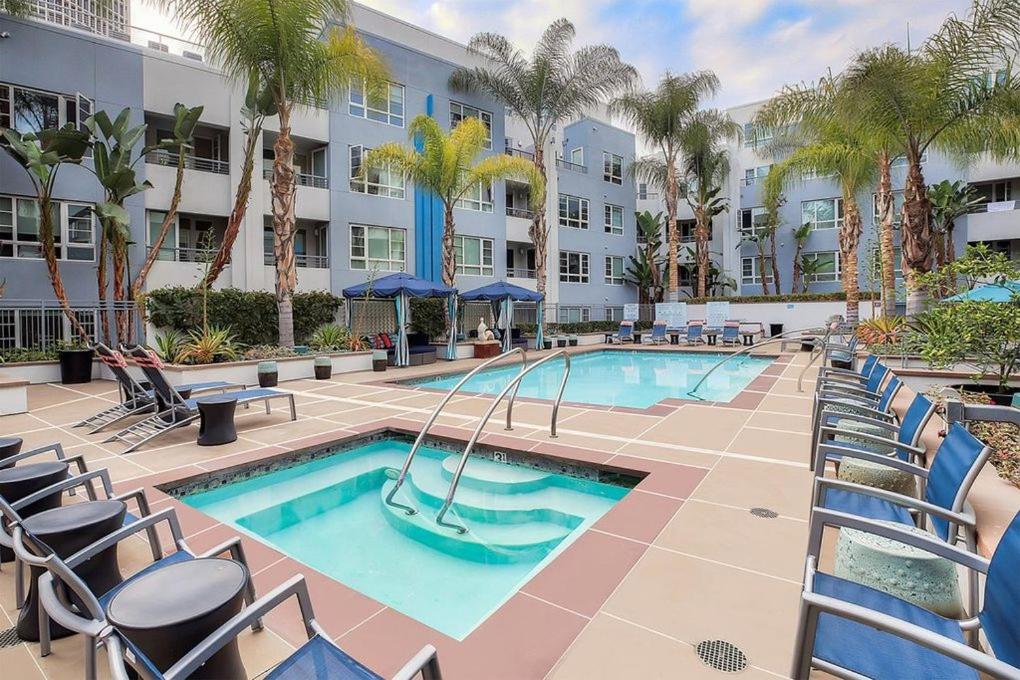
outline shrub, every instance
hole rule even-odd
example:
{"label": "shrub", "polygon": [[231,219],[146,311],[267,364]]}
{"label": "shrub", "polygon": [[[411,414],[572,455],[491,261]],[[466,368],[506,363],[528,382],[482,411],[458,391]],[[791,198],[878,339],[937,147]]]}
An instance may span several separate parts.
{"label": "shrub", "polygon": [[[706,297],[698,298],[694,297],[680,301],[690,304],[702,304],[707,302],[724,301],[735,303],[765,303],[788,302],[828,302],[845,301],[846,297],[845,292],[834,292],[830,293],[807,293],[772,295],[755,295],[724,297]],[[879,299],[880,295],[876,292],[860,291],[860,301],[870,301]]]}
{"label": "shrub", "polygon": [[211,327],[206,332],[194,331],[190,333],[190,339],[185,344],[176,358],[176,363],[193,364],[209,364],[236,360],[239,355],[233,335],[226,329]]}
{"label": "shrub", "polygon": [[309,344],[311,348],[317,351],[335,352],[348,351],[351,346],[351,333],[347,327],[334,323],[329,323],[321,326],[314,331],[309,340]]}
{"label": "shrub", "polygon": [[859,339],[867,345],[893,344],[898,342],[902,336],[907,331],[908,326],[905,318],[897,316],[887,317],[883,316],[865,320],[860,323],[856,331]]}
{"label": "shrub", "polygon": [[428,336],[430,340],[437,338],[446,332],[446,298],[412,298],[410,302],[411,312],[411,331],[415,333],[422,333]]}
{"label": "shrub", "polygon": [[276,345],[257,345],[244,350],[242,357],[247,360],[262,360],[282,358],[296,356],[297,354],[292,348],[275,346]]}
{"label": "shrub", "polygon": [[12,348],[0,350],[0,363],[16,363],[46,361],[53,361],[58,358],[57,351],[54,349]]}
{"label": "shrub", "polygon": [[187,336],[183,333],[175,329],[168,329],[168,330],[156,336],[156,351],[163,360],[173,362],[179,356],[187,341]]}

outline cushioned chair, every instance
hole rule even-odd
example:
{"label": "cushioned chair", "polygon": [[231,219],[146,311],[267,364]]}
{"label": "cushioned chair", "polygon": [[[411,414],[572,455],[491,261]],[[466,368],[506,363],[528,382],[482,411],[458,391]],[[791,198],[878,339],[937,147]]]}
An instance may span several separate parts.
{"label": "cushioned chair", "polygon": [[609,338],[609,343],[618,343],[633,342],[634,338],[633,334],[634,328],[634,321],[621,321],[618,332]]}
{"label": "cushioned chair", "polygon": [[[1020,617],[1016,613],[1020,603],[1020,514],[1016,515],[1000,540],[991,561],[930,536],[905,531],[897,527],[833,511],[820,510],[815,512],[810,535],[796,646],[791,677],[806,680],[815,668],[839,677],[952,680],[985,677],[1020,679]],[[975,617],[964,621],[949,619],[875,589],[817,571],[825,527],[855,529],[907,544],[955,562],[973,575],[985,575],[983,604]],[[967,643],[980,630],[987,642],[986,652]]]}
{"label": "cushioned chair", "polygon": [[[166,671],[161,672],[112,628],[104,639],[114,680],[128,680],[128,665],[144,680],[182,680],[188,677],[225,645],[232,641],[249,625],[292,597],[296,598],[309,640],[268,673],[259,677],[269,680],[381,680],[381,677],[350,656],[334,643],[316,620],[303,575],[296,575],[241,611],[200,643]],[[424,680],[442,680],[435,647],[427,644],[393,676],[393,680],[410,680],[419,676]]]}
{"label": "cushioned chair", "polygon": [[879,398],[875,401],[856,392],[835,388],[824,389],[815,393],[812,415],[812,431],[811,451],[814,452],[820,440],[820,428],[824,425],[832,425],[839,422],[839,416],[843,414],[853,414],[889,423],[896,419],[892,409],[894,399],[902,387],[902,381],[894,375],[885,385]]}
{"label": "cushioned chair", "polygon": [[829,363],[832,367],[846,369],[853,369],[855,361],[856,351],[858,343],[858,339],[855,334],[846,345],[831,340],[826,346],[823,358],[823,365]]}
{"label": "cushioned chair", "polygon": [[872,371],[879,362],[879,356],[870,353],[865,359],[859,370],[855,370],[836,368],[822,365],[818,370],[818,380],[836,380],[860,384],[867,381]]}

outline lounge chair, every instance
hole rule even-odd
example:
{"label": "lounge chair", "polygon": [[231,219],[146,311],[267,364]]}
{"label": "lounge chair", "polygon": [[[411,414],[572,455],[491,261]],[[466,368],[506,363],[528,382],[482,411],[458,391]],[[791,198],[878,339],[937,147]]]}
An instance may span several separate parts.
{"label": "lounge chair", "polygon": [[[893,402],[902,386],[902,381],[894,375],[885,385],[881,392],[876,394],[848,388],[844,385],[835,386],[829,385],[815,392],[811,428],[812,435],[811,450],[814,451],[819,439],[819,429],[827,418],[832,419],[847,413],[869,416],[875,419],[890,422],[895,418],[892,409]],[[888,372],[887,367],[882,366],[873,372],[878,384]]]}
{"label": "lounge chair", "polygon": [[843,344],[832,342],[828,343],[824,351],[823,365],[828,362],[834,368],[853,369],[858,339],[855,334],[847,344]]}
{"label": "lounge chair", "polygon": [[728,321],[724,323],[721,340],[722,345],[741,345],[740,330],[740,323]]}
{"label": "lounge chair", "polygon": [[668,343],[667,332],[667,322],[662,320],[657,320],[653,322],[651,333],[648,337],[649,344],[659,344]]}
{"label": "lounge chair", "polygon": [[[72,427],[91,427],[89,434],[93,434],[119,421],[132,416],[153,412],[158,407],[155,391],[145,388],[133,378],[127,370],[127,361],[121,352],[112,349],[99,341],[92,346],[101,360],[114,375],[120,387],[121,403],[110,407],[77,423]],[[192,394],[218,390],[222,392],[230,389],[243,388],[245,385],[223,381],[208,382],[180,385],[175,388],[181,391],[188,391]]]}
{"label": "lounge chair", "polygon": [[703,336],[704,324],[700,321],[693,321],[688,323],[687,328],[687,332],[685,338],[686,344],[690,345],[705,342]]}
{"label": "lounge chair", "polygon": [[[134,346],[127,350],[152,385],[157,395],[168,405],[167,409],[135,423],[107,438],[104,442],[121,441],[129,445],[122,453],[128,453],[155,438],[174,429],[188,425],[200,417],[196,398],[185,399],[169,382],[162,371],[163,364],[155,353],[141,346]],[[292,421],[297,419],[294,394],[277,390],[260,388],[228,392],[222,395],[236,398],[238,404],[246,405],[255,402],[264,402],[267,415],[271,411],[270,401],[274,399],[288,399]]]}
{"label": "lounge chair", "polygon": [[[311,601],[303,575],[298,573],[223,624],[167,670],[160,672],[113,628],[104,640],[111,666],[111,674],[115,680],[128,680],[128,665],[144,680],[182,680],[188,677],[218,651],[233,640],[254,620],[265,615],[291,598],[296,598],[309,640],[262,678],[266,680],[383,680],[332,642],[329,635],[315,619]],[[399,670],[392,676],[393,680],[409,680],[420,677],[424,680],[442,680],[436,649],[427,644]]]}
{"label": "lounge chair", "polygon": [[609,342],[612,344],[616,343],[633,342],[634,338],[633,334],[634,328],[634,321],[621,321],[618,332],[609,337]]}
{"label": "lounge chair", "polygon": [[[806,680],[815,668],[838,677],[976,679],[980,677],[1020,678],[1020,617],[1016,613],[1020,603],[1015,575],[1020,571],[1020,514],[1016,515],[999,541],[991,560],[931,537],[903,530],[899,527],[820,509],[814,518],[809,543],[796,644],[791,677]],[[984,595],[980,611],[972,619],[961,621],[945,617],[875,589],[818,571],[825,527],[863,531],[937,555],[967,570],[976,584],[978,575],[985,574]],[[979,629],[987,643],[985,651],[967,642],[968,636],[973,640]]]}
{"label": "lounge chair", "polygon": [[878,356],[873,354],[869,354],[862,365],[859,371],[822,366],[818,371],[818,380],[825,380],[830,379],[848,382],[866,383],[869,378],[871,373],[879,362]]}
{"label": "lounge chair", "polygon": [[[40,643],[40,655],[47,656],[50,652],[50,620],[67,629],[86,637],[85,671],[87,680],[96,678],[96,649],[110,629],[104,610],[113,596],[134,579],[173,563],[225,554],[248,567],[240,538],[236,536],[200,554],[193,553],[186,543],[174,508],[168,508],[132,522],[64,559],[57,556],[43,543],[30,534],[12,514],[10,506],[0,501],[0,510],[11,524],[15,554],[27,564],[45,570],[38,580]],[[105,593],[93,593],[74,571],[78,567],[99,553],[134,537],[141,532],[153,530],[163,522],[167,524],[175,551],[163,557],[160,545],[153,551],[154,561]],[[255,602],[255,590],[250,577],[244,589],[244,601],[249,604]],[[253,617],[249,624],[254,631],[262,628],[261,617]],[[76,605],[69,605],[64,588],[70,589],[76,597]]]}

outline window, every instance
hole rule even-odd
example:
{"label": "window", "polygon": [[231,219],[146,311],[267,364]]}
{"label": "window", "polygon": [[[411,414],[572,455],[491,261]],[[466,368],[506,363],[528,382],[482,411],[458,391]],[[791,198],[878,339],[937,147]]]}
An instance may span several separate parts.
{"label": "window", "polygon": [[1010,181],[999,181],[991,183],[978,185],[974,186],[978,196],[984,201],[990,203],[1009,201],[1013,199],[1012,186]]}
{"label": "window", "polygon": [[638,183],[638,194],[637,199],[644,200],[648,199],[648,187],[647,183]]}
{"label": "window", "polygon": [[604,209],[604,215],[605,219],[604,228],[604,232],[621,236],[624,232],[623,222],[624,216],[624,210],[622,206],[609,204],[605,204]]}
{"label": "window", "polygon": [[[164,261],[172,261],[176,259],[177,255],[177,245],[178,231],[176,224],[168,230],[156,259]],[[164,220],[167,213],[160,211],[147,211],[148,219],[148,236],[147,245],[151,247],[157,239]],[[267,252],[272,253],[272,243],[271,241]]]}
{"label": "window", "polygon": [[589,203],[588,199],[578,197],[564,194],[559,194],[559,225],[577,229],[588,229],[589,219]]}
{"label": "window", "polygon": [[757,180],[764,178],[769,172],[772,166],[773,165],[766,165],[745,169],[745,175],[743,183],[746,185],[750,185],[755,184]]}
{"label": "window", "polygon": [[400,127],[404,126],[404,86],[390,83],[379,93],[366,93],[364,83],[352,84],[350,90],[349,113],[354,116],[376,121]]}
{"label": "window", "polygon": [[609,306],[605,308],[605,320],[608,321],[619,322],[625,319],[623,314],[624,308],[621,306]]}
{"label": "window", "polygon": [[625,284],[624,261],[622,256],[605,256],[605,268],[604,283],[608,285],[621,286]]}
{"label": "window", "polygon": [[577,165],[584,166],[584,151],[583,147],[578,147],[571,150],[569,158],[570,163]]}
{"label": "window", "polygon": [[561,306],[558,309],[557,320],[560,324],[588,322],[591,318],[591,311],[590,307],[572,306],[567,307]]}
{"label": "window", "polygon": [[803,254],[804,261],[818,262],[818,269],[812,274],[806,277],[807,280],[813,282],[832,282],[838,280],[840,272],[839,259],[839,255],[837,251],[829,251],[825,252],[812,252]]}
{"label": "window", "polygon": [[405,271],[405,230],[400,228],[359,225],[351,224],[350,229],[350,266],[352,270],[360,270]]}
{"label": "window", "polygon": [[559,256],[560,281],[568,283],[589,283],[589,254],[576,252],[560,251]]}
{"label": "window", "polygon": [[81,94],[65,95],[0,83],[0,128],[13,128],[23,133],[36,132],[48,128],[58,128],[70,123],[81,129],[86,118],[93,114],[94,102]]}
{"label": "window", "polygon": [[836,229],[843,225],[843,202],[841,198],[833,198],[802,202],[802,213],[801,224],[811,223],[814,230]]}
{"label": "window", "polygon": [[[746,285],[761,284],[761,274],[759,271],[759,257],[744,257],[741,262],[742,276],[742,284]],[[767,283],[772,283],[773,279],[771,266],[772,264],[771,258],[765,257],[766,279]]]}
{"label": "window", "polygon": [[618,185],[622,185],[623,165],[623,157],[609,152],[603,151],[603,180]]}
{"label": "window", "polygon": [[693,281],[694,267],[690,265],[678,265],[679,283],[679,287],[693,287],[694,283]]}
{"label": "window", "polygon": [[394,171],[388,166],[380,168],[367,168],[364,178],[360,176],[362,165],[370,150],[360,145],[350,146],[350,185],[351,191],[390,198],[405,199],[405,184],[403,175]]}
{"label": "window", "polygon": [[492,148],[492,113],[471,106],[452,101],[450,103],[450,126],[451,130],[457,126],[463,119],[473,117],[479,119],[485,127],[488,133],[485,145],[486,150]]}
{"label": "window", "polygon": [[493,239],[464,236],[455,236],[456,264],[456,273],[465,275],[492,276],[494,272],[493,263]]}
{"label": "window", "polygon": [[[901,190],[897,191],[893,191],[893,222],[894,228],[898,228],[901,222],[902,216],[902,208],[904,201],[904,192]],[[879,212],[878,198],[877,193],[872,193],[874,225],[880,225],[881,221],[881,216]]]}
{"label": "window", "polygon": [[739,211],[738,217],[739,221],[738,226],[741,235],[744,236],[750,235],[764,227],[765,221],[767,217],[766,211],[764,207],[754,207],[756,208],[743,209]]}
{"label": "window", "polygon": [[456,201],[455,207],[470,210],[489,213],[493,212],[492,186],[483,186],[481,182],[468,189],[462,197]]}
{"label": "window", "polygon": [[772,130],[759,130],[759,137],[755,140],[755,132],[753,124],[749,122],[744,124],[744,147],[757,147],[765,144],[769,142],[773,139],[774,133]]}
{"label": "window", "polygon": [[679,231],[679,235],[681,243],[690,243],[695,241],[696,222],[693,220],[678,220],[677,224]]}
{"label": "window", "polygon": [[[36,199],[0,196],[0,257],[10,257],[28,259],[41,259],[43,255],[39,230],[40,207]],[[90,204],[56,201],[51,204],[54,246],[57,259],[76,261],[93,261],[95,257],[95,221]]]}

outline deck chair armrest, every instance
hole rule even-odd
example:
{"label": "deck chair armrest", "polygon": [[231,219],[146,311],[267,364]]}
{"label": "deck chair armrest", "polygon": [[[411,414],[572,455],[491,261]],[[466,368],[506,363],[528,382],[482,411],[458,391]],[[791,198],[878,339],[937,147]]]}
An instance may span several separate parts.
{"label": "deck chair armrest", "polygon": [[[104,634],[108,625],[98,620],[81,615],[70,609],[60,598],[57,593],[58,587],[51,573],[45,573],[40,577],[37,589],[39,600],[51,621],[64,628],[94,638],[99,638]],[[89,594],[93,606],[98,608],[98,603],[93,595]]]}
{"label": "deck chair armrest", "polygon": [[99,479],[106,493],[108,499],[112,491],[112,485],[108,472],[105,468],[99,470],[91,471],[64,479],[20,499],[11,504],[15,510],[19,510],[32,504],[56,494],[60,494],[78,487],[84,487],[90,500],[96,500],[97,498],[93,484],[93,480]]}
{"label": "deck chair armrest", "polygon": [[[837,479],[829,478],[816,478],[815,482],[821,495],[825,489],[836,488],[878,498],[903,507],[907,509],[932,515],[962,526],[973,527],[975,522],[973,515],[953,512],[929,502],[877,488]],[[819,495],[819,503],[823,497]]]}
{"label": "deck chair armrest", "polygon": [[819,377],[830,377],[834,379],[839,379],[854,380],[865,383],[866,379],[860,372],[853,370],[827,366],[819,367]]}
{"label": "deck chair armrest", "polygon": [[884,631],[926,647],[944,656],[951,658],[992,677],[1013,678],[1017,677],[1017,669],[1010,665],[970,646],[940,635],[920,626],[915,625],[884,613],[834,598],[810,592],[804,592],[802,597],[805,604],[819,611],[853,621]]}
{"label": "deck chair armrest", "polygon": [[420,675],[423,680],[440,680],[437,651],[433,645],[425,645],[421,650],[393,675],[391,680],[412,680]]}
{"label": "deck chair armrest", "polygon": [[290,598],[296,596],[307,635],[311,638],[321,630],[315,623],[311,601],[303,575],[299,574],[292,577],[245,608],[207,636],[164,673],[165,680],[182,680],[188,677],[224,646],[236,638],[243,630]]}
{"label": "deck chair armrest", "polygon": [[866,461],[901,471],[926,480],[928,476],[925,468],[889,455],[868,451],[861,450],[829,444],[819,444],[818,449],[818,458],[815,466],[824,461],[829,454],[836,454],[845,459],[850,458]]}
{"label": "deck chair armrest", "polygon": [[247,568],[248,564],[240,536],[235,536],[196,556],[200,558],[214,557],[226,553],[228,553],[232,559],[241,563]]}
{"label": "deck chair armrest", "polygon": [[124,526],[78,551],[64,561],[69,567],[73,568],[103,551],[140,532],[153,528],[162,522],[168,522],[175,544],[182,542],[183,536],[179,521],[173,508],[166,508]]}
{"label": "deck chair armrest", "polygon": [[[849,419],[859,422],[870,424],[890,430],[898,430],[899,426],[892,421],[894,415],[859,404],[848,404],[844,401],[826,397],[818,400],[819,406],[823,407],[822,417],[832,416],[842,419]],[[834,409],[828,413],[824,413],[824,407],[829,405],[844,407],[848,406],[854,409],[854,413],[844,413]]]}
{"label": "deck chair armrest", "polygon": [[118,500],[123,502],[134,501],[137,507],[138,511],[140,517],[145,517],[151,515],[151,508],[147,497],[143,488],[140,487],[135,489],[118,494],[109,495],[110,500]]}
{"label": "deck chair armrest", "polygon": [[[852,432],[848,433],[832,427],[826,426],[822,426],[819,431],[821,436],[830,435],[836,435],[847,436],[862,440],[866,442],[895,447],[900,450],[905,451],[918,456],[926,454],[926,448],[912,446],[894,439],[884,437],[864,432]],[[916,473],[927,477],[928,471],[924,468],[919,468],[922,472]]]}
{"label": "deck chair armrest", "polygon": [[860,397],[877,400],[881,398],[882,394],[880,391],[873,391],[869,390],[864,387],[841,383],[827,383],[818,391],[825,392],[847,393],[851,395],[859,395]]}
{"label": "deck chair armrest", "polygon": [[66,459],[61,442],[54,443],[42,446],[7,457],[3,461],[4,466],[9,466],[26,459],[47,453],[53,452],[58,460],[64,460]]}

